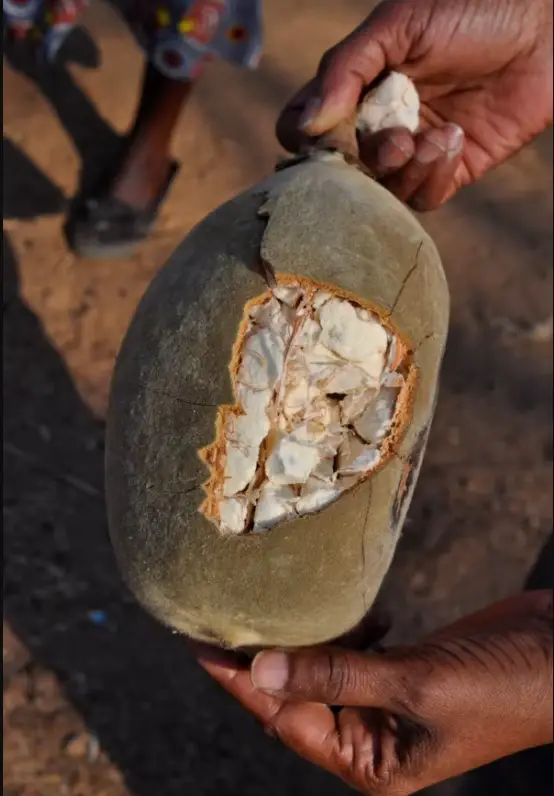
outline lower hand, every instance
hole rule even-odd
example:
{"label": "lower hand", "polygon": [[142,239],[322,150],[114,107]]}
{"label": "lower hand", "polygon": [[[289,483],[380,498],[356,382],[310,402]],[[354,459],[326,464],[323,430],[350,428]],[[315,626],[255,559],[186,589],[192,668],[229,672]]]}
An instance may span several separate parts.
{"label": "lower hand", "polygon": [[275,651],[259,653],[250,670],[237,665],[233,658],[201,648],[196,651],[200,662],[214,678],[264,724],[266,730],[303,757],[333,773],[359,791],[376,796],[403,796],[526,748],[552,741],[552,591],[525,592],[466,618],[428,637],[416,646],[391,647],[382,654],[356,652],[339,647],[322,647],[286,653]]}

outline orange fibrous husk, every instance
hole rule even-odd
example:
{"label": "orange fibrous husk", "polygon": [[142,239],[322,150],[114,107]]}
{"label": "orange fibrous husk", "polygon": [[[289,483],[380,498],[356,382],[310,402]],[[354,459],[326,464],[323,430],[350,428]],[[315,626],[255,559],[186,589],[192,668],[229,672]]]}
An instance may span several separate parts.
{"label": "orange fibrous husk", "polygon": [[[377,306],[333,285],[290,274],[276,274],[276,285],[245,304],[229,363],[229,371],[235,404],[220,406],[217,411],[214,442],[198,452],[199,456],[209,469],[209,477],[203,486],[206,496],[199,511],[221,530],[221,512],[229,441],[226,435],[231,418],[240,418],[246,414],[239,397],[239,373],[241,369],[245,344],[253,328],[252,314],[272,300],[276,288],[298,288],[304,305],[311,308],[316,293],[328,294],[330,298],[347,302],[356,309],[369,312],[373,322],[377,321],[394,343],[394,351],[390,346],[389,353],[391,361],[387,363],[387,373],[398,374],[399,389],[393,413],[384,436],[378,447],[378,460],[375,466],[352,481],[352,485],[368,478],[387,464],[395,452],[410,423],[413,402],[418,380],[418,370],[413,361],[413,345],[393,324],[388,312]],[[260,486],[266,482],[265,465],[279,437],[275,429],[272,427],[260,446],[255,477],[243,496],[248,500]],[[254,505],[247,504],[248,526],[244,530],[251,530]],[[284,356],[283,374],[286,369],[287,352]],[[338,493],[336,499],[347,490],[348,486]]]}

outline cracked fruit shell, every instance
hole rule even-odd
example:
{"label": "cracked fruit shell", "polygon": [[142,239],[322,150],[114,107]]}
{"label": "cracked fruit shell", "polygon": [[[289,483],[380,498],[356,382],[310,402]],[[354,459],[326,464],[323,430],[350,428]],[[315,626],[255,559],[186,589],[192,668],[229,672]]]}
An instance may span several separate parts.
{"label": "cracked fruit shell", "polygon": [[151,284],[135,314],[117,359],[108,413],[106,483],[110,533],[122,574],[139,601],[163,623],[196,639],[231,648],[294,647],[330,641],[353,629],[370,609],[391,562],[420,469],[436,402],[439,372],[447,334],[449,300],[447,284],[436,247],[411,213],[395,198],[337,152],[319,152],[291,164],[213,212],[189,234]]}

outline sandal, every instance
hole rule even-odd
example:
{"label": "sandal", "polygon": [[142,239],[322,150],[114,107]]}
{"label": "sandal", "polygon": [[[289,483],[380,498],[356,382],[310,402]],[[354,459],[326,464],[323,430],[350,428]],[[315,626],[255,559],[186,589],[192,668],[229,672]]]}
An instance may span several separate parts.
{"label": "sandal", "polygon": [[90,196],[83,201],[68,220],[65,227],[66,238],[71,249],[80,256],[88,258],[112,258],[128,256],[136,247],[148,237],[157,219],[159,210],[179,170],[179,164],[173,161],[170,165],[168,174],[156,198],[145,209],[137,209],[112,196],[104,195]]}

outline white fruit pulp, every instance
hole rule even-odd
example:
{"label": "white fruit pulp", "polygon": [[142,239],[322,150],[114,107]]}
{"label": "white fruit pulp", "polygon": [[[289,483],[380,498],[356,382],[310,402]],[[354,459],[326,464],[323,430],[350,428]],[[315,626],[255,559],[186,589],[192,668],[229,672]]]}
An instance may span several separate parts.
{"label": "white fruit pulp", "polygon": [[300,283],[275,286],[269,298],[251,308],[241,350],[235,392],[241,414],[228,416],[225,425],[225,470],[218,494],[220,531],[235,534],[266,531],[284,520],[317,512],[374,471],[382,459],[381,446],[391,428],[405,376],[396,365],[397,340],[372,312],[345,299]]}

